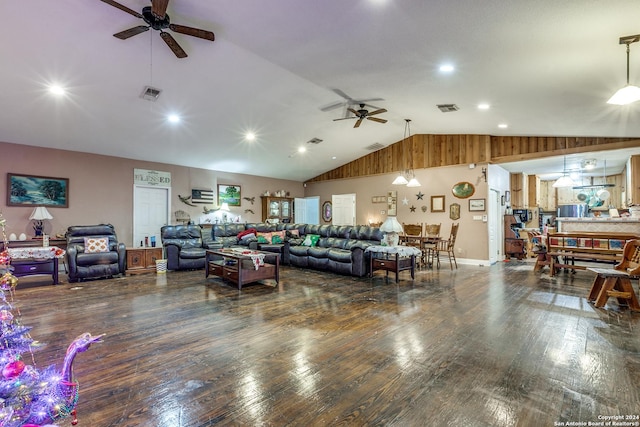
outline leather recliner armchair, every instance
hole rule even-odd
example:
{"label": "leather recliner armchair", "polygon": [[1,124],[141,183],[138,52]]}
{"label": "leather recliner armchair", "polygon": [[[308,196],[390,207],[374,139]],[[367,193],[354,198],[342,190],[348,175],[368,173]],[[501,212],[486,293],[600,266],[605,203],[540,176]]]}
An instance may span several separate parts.
{"label": "leather recliner armchair", "polygon": [[167,270],[201,269],[205,267],[206,251],[208,247],[203,241],[202,234],[202,228],[198,225],[169,225],[161,227],[161,238],[167,261]]}
{"label": "leather recliner armchair", "polygon": [[66,235],[67,242],[66,257],[69,270],[68,277],[70,282],[76,282],[81,279],[111,277],[119,274],[124,275],[126,266],[126,249],[124,243],[119,243],[113,225],[109,224],[101,224],[97,225],[77,226],[69,226]]}

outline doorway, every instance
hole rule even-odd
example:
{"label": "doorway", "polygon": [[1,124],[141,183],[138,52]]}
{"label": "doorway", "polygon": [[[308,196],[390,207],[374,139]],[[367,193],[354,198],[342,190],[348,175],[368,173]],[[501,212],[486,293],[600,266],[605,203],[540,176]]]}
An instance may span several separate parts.
{"label": "doorway", "polygon": [[134,212],[133,231],[133,246],[136,247],[144,246],[145,238],[148,238],[151,247],[152,235],[156,242],[156,246],[161,246],[160,237],[160,230],[162,226],[169,224],[170,215],[170,188],[162,187],[153,187],[134,185],[134,199],[133,208]]}
{"label": "doorway", "polygon": [[355,225],[356,213],[356,194],[343,194],[341,195],[332,195],[332,225]]}

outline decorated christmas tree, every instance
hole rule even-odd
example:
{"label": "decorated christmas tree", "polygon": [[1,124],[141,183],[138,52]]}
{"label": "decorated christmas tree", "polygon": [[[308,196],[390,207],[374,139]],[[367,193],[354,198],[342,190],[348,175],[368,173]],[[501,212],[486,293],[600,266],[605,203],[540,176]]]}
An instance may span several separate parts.
{"label": "decorated christmas tree", "polygon": [[33,351],[41,346],[30,337],[30,328],[22,324],[19,310],[13,304],[18,279],[13,275],[5,231],[5,220],[0,211],[0,227],[4,249],[0,254],[0,427],[56,427],[51,423],[73,414],[72,425],[76,424],[75,412],[78,396],[78,385],[72,374],[72,363],[77,353],[87,350],[92,343],[99,342],[100,337],[92,337],[88,332],[75,339],[67,351],[61,371],[52,366],[40,371],[36,366]]}

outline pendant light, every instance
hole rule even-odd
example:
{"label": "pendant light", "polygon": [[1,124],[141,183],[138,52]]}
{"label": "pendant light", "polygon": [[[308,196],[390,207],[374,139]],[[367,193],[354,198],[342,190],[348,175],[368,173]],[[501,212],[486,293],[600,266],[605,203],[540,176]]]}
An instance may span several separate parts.
{"label": "pendant light", "polygon": [[619,38],[619,44],[626,44],[626,54],[627,58],[626,67],[626,86],[618,90],[606,103],[617,105],[627,105],[640,100],[640,88],[629,84],[629,66],[630,44],[640,41],[640,35],[633,35]]}
{"label": "pendant light", "polygon": [[[392,183],[392,185],[405,185],[408,187],[420,187],[421,185],[415,176],[415,171],[413,168],[413,159],[412,148],[409,151],[410,156],[409,163],[410,169],[405,169],[404,173],[400,173],[395,179]],[[411,137],[410,126],[411,119],[405,119],[405,128],[403,138],[403,162],[404,160],[404,148],[405,150],[404,141],[406,140],[407,136]]]}
{"label": "pendant light", "polygon": [[571,187],[575,186],[575,183],[567,173],[566,164],[566,156],[564,156],[564,162],[563,175],[551,185],[555,188],[564,187]]}

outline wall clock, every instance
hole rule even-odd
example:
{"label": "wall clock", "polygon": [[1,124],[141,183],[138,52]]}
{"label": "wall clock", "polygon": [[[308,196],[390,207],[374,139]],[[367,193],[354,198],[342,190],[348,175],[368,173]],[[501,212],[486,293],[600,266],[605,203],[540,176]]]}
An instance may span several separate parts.
{"label": "wall clock", "polygon": [[452,191],[453,195],[458,198],[467,198],[473,195],[475,191],[475,188],[473,184],[469,182],[459,182],[453,186]]}

